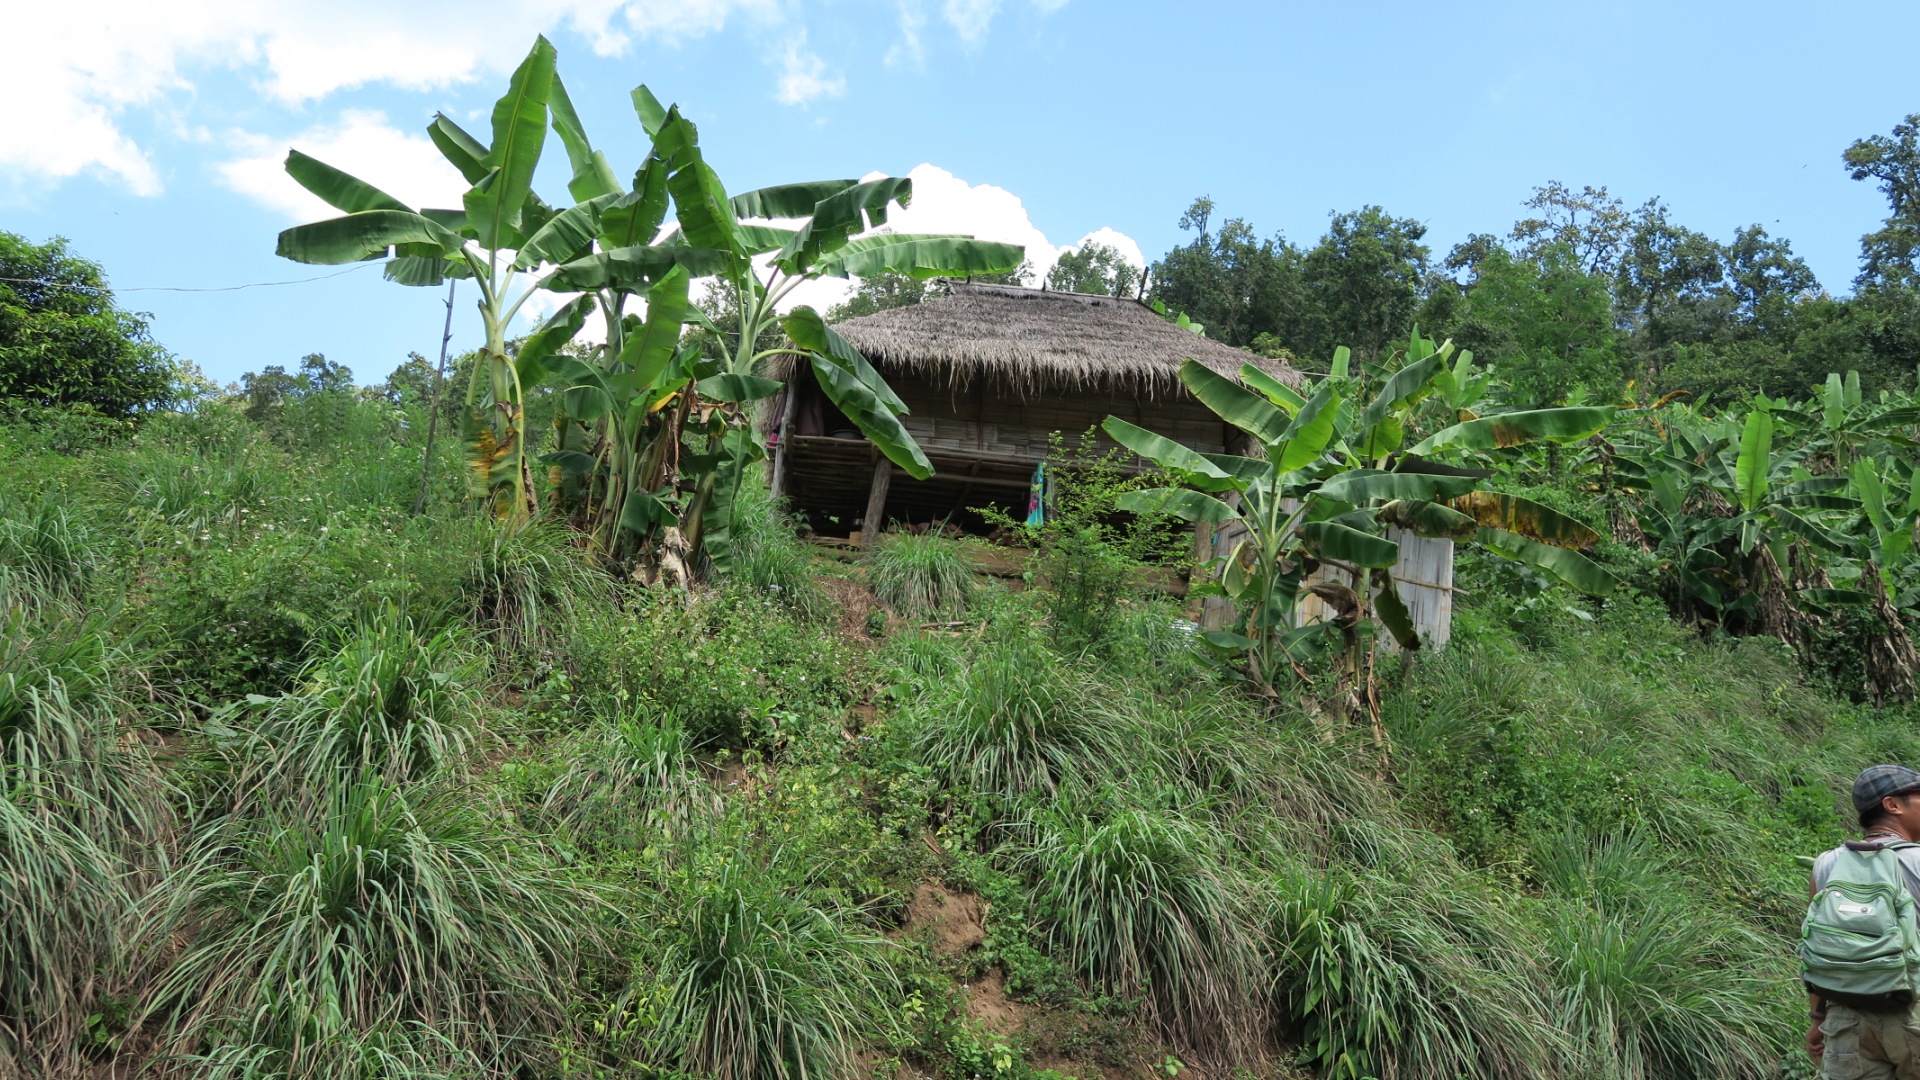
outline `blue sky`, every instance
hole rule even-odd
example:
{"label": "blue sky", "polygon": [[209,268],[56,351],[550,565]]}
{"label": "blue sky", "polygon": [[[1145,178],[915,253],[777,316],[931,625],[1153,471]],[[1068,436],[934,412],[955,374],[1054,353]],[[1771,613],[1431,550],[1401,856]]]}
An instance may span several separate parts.
{"label": "blue sky", "polygon": [[[325,274],[272,256],[276,231],[323,213],[277,171],[288,146],[298,146],[414,201],[453,206],[459,190],[420,135],[436,109],[483,133],[487,109],[537,32],[555,41],[564,78],[596,142],[629,174],[641,150],[626,91],[643,81],[699,122],[710,159],[735,191],[782,181],[921,169],[909,229],[962,231],[1029,244],[1038,262],[1094,233],[1153,259],[1183,239],[1175,223],[1195,195],[1211,195],[1218,212],[1310,244],[1333,212],[1375,203],[1426,223],[1436,256],[1472,231],[1505,232],[1536,184],[1605,185],[1632,205],[1660,195],[1680,222],[1724,239],[1748,223],[1789,239],[1831,291],[1846,292],[1862,235],[1885,215],[1882,197],[1839,167],[1843,147],[1920,110],[1920,81],[1907,54],[1920,35],[1920,6],[1909,3],[1322,4],[1065,0],[412,0],[200,0],[37,6],[7,17],[27,49],[15,81],[44,92],[0,118],[0,228],[38,240],[57,234],[106,267],[116,287],[217,287]],[[221,381],[318,350],[376,382],[412,349],[431,355],[440,339],[440,294],[384,283],[375,268],[324,281],[230,292],[125,292],[125,305],[153,313],[156,337]],[[455,348],[474,345],[476,320],[464,301],[456,315]],[[565,176],[552,166],[541,181],[557,202]]]}

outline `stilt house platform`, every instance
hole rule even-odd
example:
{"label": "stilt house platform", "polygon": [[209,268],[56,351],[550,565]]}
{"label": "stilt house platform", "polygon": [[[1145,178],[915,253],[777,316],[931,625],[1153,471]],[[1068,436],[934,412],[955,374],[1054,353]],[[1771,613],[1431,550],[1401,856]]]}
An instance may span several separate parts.
{"label": "stilt house platform", "polygon": [[1221,344],[1177,326],[1134,299],[952,282],[947,295],[836,324],[835,329],[862,352],[911,410],[902,420],[937,470],[932,478],[917,482],[883,458],[827,400],[806,365],[789,365],[769,373],[788,384],[776,407],[772,485],[820,536],[845,536],[859,530],[868,541],[888,523],[951,522],[968,531],[984,531],[985,523],[971,508],[991,505],[1023,517],[1034,467],[1046,457],[1054,431],[1072,439],[1113,414],[1204,453],[1241,452],[1240,435],[1187,393],[1176,374],[1189,357],[1230,378],[1250,363],[1295,387],[1301,378],[1289,365]]}

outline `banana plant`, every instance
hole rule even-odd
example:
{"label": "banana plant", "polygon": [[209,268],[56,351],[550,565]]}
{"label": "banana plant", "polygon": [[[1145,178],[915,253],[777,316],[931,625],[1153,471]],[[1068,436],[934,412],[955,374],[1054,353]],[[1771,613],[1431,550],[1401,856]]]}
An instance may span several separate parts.
{"label": "banana plant", "polygon": [[[1113,416],[1102,428],[1125,447],[1165,469],[1179,485],[1122,495],[1121,508],[1141,512],[1168,512],[1190,521],[1236,526],[1243,536],[1233,551],[1210,567],[1216,583],[1240,613],[1235,630],[1209,632],[1208,642],[1245,660],[1247,678],[1269,693],[1287,673],[1308,677],[1310,661],[1337,652],[1351,678],[1360,672],[1359,630],[1367,620],[1378,620],[1408,650],[1421,644],[1390,575],[1400,553],[1386,528],[1467,541],[1538,567],[1586,593],[1605,595],[1615,582],[1576,549],[1597,539],[1583,525],[1534,502],[1482,490],[1487,471],[1436,460],[1443,455],[1486,454],[1537,441],[1564,442],[1591,437],[1608,422],[1610,409],[1567,408],[1508,413],[1451,424],[1405,448],[1411,414],[1434,390],[1453,352],[1449,342],[1396,370],[1359,402],[1347,396],[1363,384],[1337,354],[1329,375],[1301,394],[1249,364],[1235,381],[1189,359],[1179,376],[1193,396],[1248,437],[1260,456],[1202,454]],[[1340,614],[1336,624],[1299,625],[1295,613],[1298,596],[1309,587]],[[1342,570],[1351,587],[1337,581],[1307,582],[1319,564]]]}
{"label": "banana plant", "polygon": [[[911,200],[910,179],[834,180],[776,186],[731,196],[705,159],[696,125],[642,86],[632,96],[653,151],[625,200],[648,208],[647,222],[660,225],[652,210],[670,195],[676,222],[660,240],[634,233],[632,245],[598,244],[592,253],[561,266],[553,281],[557,287],[633,293],[659,289],[649,277],[678,253],[699,252],[698,267],[737,297],[738,323],[720,329],[730,348],[720,357],[696,357],[663,370],[674,380],[700,450],[682,457],[683,483],[676,519],[687,547],[724,566],[730,547],[732,496],[748,467],[765,455],[749,424],[754,405],[778,393],[781,383],[765,376],[765,363],[780,355],[808,364],[825,394],[887,458],[918,479],[931,475],[931,464],[898,420],[907,409],[865,358],[806,306],[781,315],[781,305],[801,283],[818,278],[902,274],[917,278],[1005,272],[1018,266],[1024,253],[1019,246],[978,241],[966,236],[879,233],[893,208]],[[666,508],[661,498],[649,494],[638,503],[648,514],[623,513],[622,520],[629,528],[659,521]],[[756,346],[777,325],[789,340],[773,349]]]}
{"label": "banana plant", "polygon": [[544,258],[575,254],[580,245],[578,223],[585,213],[580,206],[556,211],[532,192],[532,178],[542,150],[557,83],[554,48],[542,36],[512,74],[507,91],[492,108],[490,143],[482,143],[442,114],[427,127],[430,139],[470,185],[460,209],[410,208],[379,189],[295,150],[285,162],[288,174],[345,216],[288,229],[279,235],[278,255],[303,263],[338,264],[388,257],[387,278],[411,286],[438,285],[449,277],[473,278],[480,292],[479,308],[485,336],[483,367],[468,387],[466,426],[469,462],[476,490],[495,517],[513,527],[526,523],[539,508],[527,454],[525,419],[526,387],[543,377],[548,360],[577,333],[588,311],[586,303],[569,304],[514,350],[508,349],[507,328],[526,302],[544,283],[532,272]]}
{"label": "banana plant", "polygon": [[[1622,455],[1635,462],[1637,477],[1623,482],[1644,491],[1637,523],[1679,590],[1718,618],[1752,619],[1763,615],[1759,608],[1762,592],[1789,593],[1785,576],[1796,544],[1841,561],[1863,553],[1848,531],[1861,510],[1859,498],[1847,494],[1847,476],[1815,476],[1809,467],[1817,442],[1807,436],[1803,414],[1762,398],[1747,412],[1714,418],[1696,432],[1679,423],[1664,424],[1660,440],[1649,446],[1624,445]],[[1806,596],[1814,601],[1841,601],[1843,594]],[[1775,450],[1782,434],[1789,447]]]}

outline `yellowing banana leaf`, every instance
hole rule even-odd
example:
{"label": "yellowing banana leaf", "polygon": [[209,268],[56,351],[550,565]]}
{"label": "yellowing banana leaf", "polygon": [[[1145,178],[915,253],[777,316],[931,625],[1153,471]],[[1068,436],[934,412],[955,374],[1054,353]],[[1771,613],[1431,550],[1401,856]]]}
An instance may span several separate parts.
{"label": "yellowing banana leaf", "polygon": [[1522,497],[1487,491],[1473,491],[1450,499],[1448,505],[1453,509],[1472,517],[1479,525],[1517,534],[1532,540],[1568,549],[1586,549],[1599,541],[1599,534],[1580,521],[1542,504]]}
{"label": "yellowing banana leaf", "polygon": [[1474,537],[1478,526],[1473,518],[1445,505],[1429,501],[1407,500],[1394,500],[1375,510],[1375,519],[1382,524],[1404,528],[1423,537],[1459,540]]}
{"label": "yellowing banana leaf", "polygon": [[1483,526],[1477,531],[1478,542],[1487,549],[1505,557],[1531,565],[1547,573],[1580,592],[1595,596],[1608,596],[1617,586],[1617,581],[1596,563],[1574,551],[1542,543],[1502,530]]}
{"label": "yellowing banana leaf", "polygon": [[1489,450],[1505,448],[1542,440],[1563,442],[1587,438],[1600,431],[1613,416],[1612,407],[1561,407],[1496,414],[1448,427],[1436,432],[1409,449],[1412,455],[1427,456],[1444,449]]}

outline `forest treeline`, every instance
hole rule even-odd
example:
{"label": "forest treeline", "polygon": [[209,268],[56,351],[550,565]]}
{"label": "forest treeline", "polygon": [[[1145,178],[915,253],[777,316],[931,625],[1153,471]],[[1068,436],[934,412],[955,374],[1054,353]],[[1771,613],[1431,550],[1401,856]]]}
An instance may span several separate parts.
{"label": "forest treeline", "polygon": [[[1755,394],[1803,397],[1832,371],[1858,370],[1868,391],[1911,389],[1920,349],[1920,113],[1883,134],[1861,139],[1844,149],[1842,164],[1854,180],[1874,183],[1889,201],[1883,226],[1861,238],[1861,268],[1847,292],[1821,283],[1788,241],[1755,224],[1718,238],[1685,225],[1659,197],[1633,207],[1606,188],[1549,183],[1534,190],[1520,219],[1502,231],[1475,233],[1442,254],[1427,243],[1425,224],[1372,205],[1334,216],[1325,234],[1309,246],[1269,233],[1206,196],[1195,199],[1178,221],[1190,239],[1152,262],[1144,277],[1111,249],[1093,243],[1066,253],[1044,280],[1049,289],[1144,296],[1187,314],[1217,340],[1322,371],[1336,347],[1347,344],[1363,362],[1404,339],[1411,328],[1454,343],[1493,365],[1520,407],[1574,400],[1612,401],[1686,391],[1700,404],[1723,404]],[[845,318],[921,299],[926,286],[901,279],[868,281],[837,313]]]}

